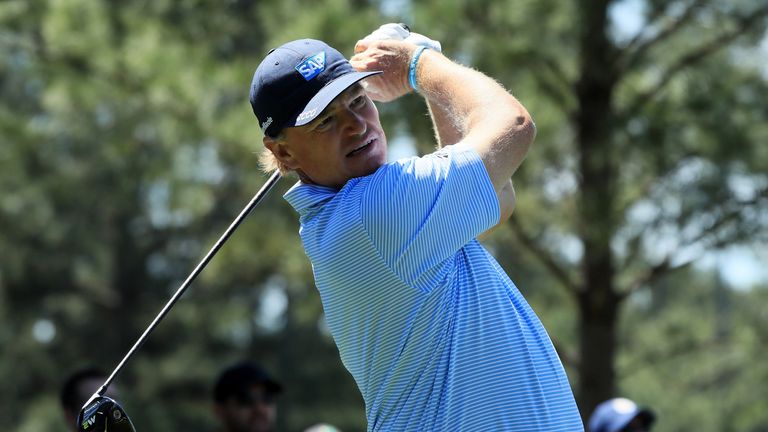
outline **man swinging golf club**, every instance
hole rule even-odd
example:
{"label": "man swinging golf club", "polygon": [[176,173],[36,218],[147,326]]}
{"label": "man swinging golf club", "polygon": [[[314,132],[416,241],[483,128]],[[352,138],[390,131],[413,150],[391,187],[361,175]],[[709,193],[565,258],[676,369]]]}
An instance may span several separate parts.
{"label": "man swinging golf club", "polygon": [[[533,141],[536,128],[524,107],[495,81],[478,72],[452,62],[438,52],[439,43],[387,25],[357,43],[351,61],[323,42],[307,39],[290,42],[270,52],[255,71],[249,97],[264,134],[264,166],[275,172],[168,302],[101,387],[84,406],[77,420],[80,431],[134,431],[133,426],[118,403],[104,395],[113,379],[234,230],[284,173],[295,172],[300,180],[285,196],[300,214],[302,242],[312,265],[327,321],[343,361],[363,394],[369,431],[412,430],[574,431],[583,429],[567,378],[545,329],[507,275],[475,238],[510,217],[516,201],[511,180]],[[415,90],[425,98],[434,125],[438,150],[427,156],[386,163],[387,141],[373,101],[389,102]]]}
{"label": "man swinging golf club", "polygon": [[[355,379],[365,401],[369,431],[539,430],[543,431],[584,430],[569,383],[545,329],[513,283],[475,237],[505,221],[513,212],[515,197],[511,179],[535,138],[535,126],[524,106],[498,83],[481,73],[452,62],[419,35],[413,36],[393,23],[357,43],[351,62],[322,41],[306,39],[289,42],[271,51],[256,69],[250,91],[250,102],[264,134],[265,153],[261,159],[266,168],[295,173],[300,181],[284,195],[300,216],[300,234],[313,271],[331,333],[345,365]],[[415,91],[425,99],[432,118],[438,149],[432,154],[387,163],[387,142],[374,101],[388,102]]]}

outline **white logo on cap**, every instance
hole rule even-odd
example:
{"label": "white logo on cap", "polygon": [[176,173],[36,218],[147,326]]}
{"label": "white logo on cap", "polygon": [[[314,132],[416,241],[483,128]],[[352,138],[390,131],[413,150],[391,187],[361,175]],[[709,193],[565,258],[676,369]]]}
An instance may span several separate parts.
{"label": "white logo on cap", "polygon": [[273,123],[273,119],[270,115],[261,125],[261,129],[264,131]]}
{"label": "white logo on cap", "polygon": [[315,115],[316,111],[317,113],[317,108],[315,108],[310,110],[302,112],[297,118],[297,122],[300,121],[310,118]]}

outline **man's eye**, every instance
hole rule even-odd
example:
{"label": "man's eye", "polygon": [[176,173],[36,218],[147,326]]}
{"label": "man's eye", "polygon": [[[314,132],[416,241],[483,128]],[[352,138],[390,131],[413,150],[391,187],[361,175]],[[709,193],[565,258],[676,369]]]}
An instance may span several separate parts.
{"label": "man's eye", "polygon": [[333,116],[327,116],[323,118],[317,123],[316,129],[322,129],[327,128],[330,124],[333,118]]}
{"label": "man's eye", "polygon": [[361,95],[353,99],[352,104],[353,107],[360,107],[364,105],[366,101],[366,99],[364,95]]}

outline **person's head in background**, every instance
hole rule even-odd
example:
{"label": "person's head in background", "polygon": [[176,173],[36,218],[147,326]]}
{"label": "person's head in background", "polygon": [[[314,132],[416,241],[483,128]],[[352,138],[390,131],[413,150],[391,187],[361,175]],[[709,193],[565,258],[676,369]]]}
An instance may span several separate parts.
{"label": "person's head in background", "polygon": [[649,409],[639,407],[636,403],[629,399],[623,398],[614,398],[601,403],[597,406],[590,418],[588,432],[646,432],[650,431],[655,421],[655,414]]}
{"label": "person's head in background", "polygon": [[[77,430],[76,423],[78,415],[82,407],[91,395],[95,393],[104,382],[108,376],[104,371],[94,367],[88,367],[77,370],[68,376],[62,385],[60,395],[60,401],[68,428],[73,431]],[[114,399],[117,399],[117,392],[113,384],[107,391],[105,395]]]}
{"label": "person's head in background", "polygon": [[282,385],[270,377],[266,371],[256,364],[249,362],[241,362],[226,368],[220,375],[215,384],[213,393],[214,403],[214,412],[226,432],[266,432],[274,430],[277,416],[276,398],[282,391]]}

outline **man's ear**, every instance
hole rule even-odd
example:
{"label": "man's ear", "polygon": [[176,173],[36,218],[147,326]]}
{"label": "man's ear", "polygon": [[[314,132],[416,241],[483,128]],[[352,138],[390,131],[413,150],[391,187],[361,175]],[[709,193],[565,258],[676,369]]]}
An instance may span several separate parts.
{"label": "man's ear", "polygon": [[264,135],[263,141],[263,145],[272,152],[272,153],[279,162],[289,170],[295,170],[298,168],[298,164],[286,144],[285,140],[272,138]]}

